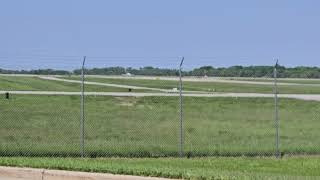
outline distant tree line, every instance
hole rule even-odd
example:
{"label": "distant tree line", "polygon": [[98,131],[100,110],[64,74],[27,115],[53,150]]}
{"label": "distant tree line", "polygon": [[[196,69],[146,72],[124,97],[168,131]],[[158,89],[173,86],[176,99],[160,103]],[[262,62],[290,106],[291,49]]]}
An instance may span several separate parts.
{"label": "distant tree line", "polygon": [[[220,67],[216,68],[211,66],[205,66],[187,71],[183,71],[183,76],[197,76],[220,77],[272,77],[274,66],[242,66]],[[178,76],[179,72],[177,69],[159,68],[148,66],[149,67],[135,68],[113,67],[99,68],[85,69],[85,74],[92,75],[122,75],[128,73],[134,75],[157,76]],[[278,76],[284,78],[320,78],[320,67],[303,67],[303,66],[287,68],[283,66],[278,66]],[[8,70],[0,69],[0,73],[7,74],[28,74],[51,75],[77,75],[81,74],[81,69],[77,69],[72,71],[60,70],[47,69],[29,70]]]}
{"label": "distant tree line", "polygon": [[72,72],[64,70],[60,70],[46,69],[30,70],[9,70],[1,69],[0,67],[0,74],[26,74],[43,75],[67,75],[72,74]]}
{"label": "distant tree line", "polygon": [[[215,68],[211,66],[204,66],[199,68],[194,69],[191,71],[187,72],[188,77],[189,76],[204,76],[227,77],[273,77],[274,66],[248,66],[247,67],[241,66],[234,66],[226,68]],[[320,68],[318,67],[305,67],[301,66],[292,68],[288,68],[279,65],[277,68],[278,73],[278,77],[283,78],[320,78]]]}

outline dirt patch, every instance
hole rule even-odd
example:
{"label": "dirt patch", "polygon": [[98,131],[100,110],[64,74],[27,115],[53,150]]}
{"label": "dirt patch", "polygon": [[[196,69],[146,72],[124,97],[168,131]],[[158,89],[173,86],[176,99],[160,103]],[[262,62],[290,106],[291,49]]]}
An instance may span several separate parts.
{"label": "dirt patch", "polygon": [[137,104],[138,100],[138,98],[136,97],[116,97],[114,98],[118,100],[118,104],[121,106],[135,106]]}

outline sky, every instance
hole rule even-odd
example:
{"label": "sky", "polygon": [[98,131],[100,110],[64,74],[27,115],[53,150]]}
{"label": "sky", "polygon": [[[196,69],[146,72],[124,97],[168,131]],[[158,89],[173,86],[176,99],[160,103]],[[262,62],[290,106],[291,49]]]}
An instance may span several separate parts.
{"label": "sky", "polygon": [[75,68],[80,66],[83,56],[87,56],[86,65],[90,67],[113,66],[139,67],[144,66],[178,67],[181,56],[185,57],[185,68],[189,68],[204,65],[211,65],[215,67],[237,65],[274,65],[275,59],[279,59],[281,65],[292,66],[320,66],[320,0],[270,0],[266,1],[252,0],[226,0],[222,1],[206,0],[115,0],[27,0],[0,0],[0,68],[17,69],[52,68]]}

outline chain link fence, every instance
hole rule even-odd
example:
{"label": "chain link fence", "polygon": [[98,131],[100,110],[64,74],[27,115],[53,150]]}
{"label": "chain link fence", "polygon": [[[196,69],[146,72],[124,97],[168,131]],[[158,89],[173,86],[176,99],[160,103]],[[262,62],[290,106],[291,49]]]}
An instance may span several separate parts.
{"label": "chain link fence", "polygon": [[[66,69],[73,72],[69,74],[64,73],[57,75],[40,73],[35,75],[0,75],[0,91],[2,95],[0,99],[0,156],[43,156],[66,157],[189,157],[212,156],[273,156],[310,154],[319,154],[320,150],[319,126],[320,100],[320,80],[282,79],[276,64],[261,78],[235,67],[239,77],[229,77],[227,72],[207,67],[189,72],[193,69],[204,65],[215,64],[210,61],[182,62],[183,58],[166,58],[166,63],[156,61],[165,58],[153,57],[151,62],[140,58],[89,57],[84,61],[74,57],[68,57],[69,63],[65,63],[64,67],[51,67],[57,69]],[[170,76],[163,76],[156,67],[165,68]],[[98,67],[115,67],[108,70]],[[76,67],[74,61],[78,62]]]}

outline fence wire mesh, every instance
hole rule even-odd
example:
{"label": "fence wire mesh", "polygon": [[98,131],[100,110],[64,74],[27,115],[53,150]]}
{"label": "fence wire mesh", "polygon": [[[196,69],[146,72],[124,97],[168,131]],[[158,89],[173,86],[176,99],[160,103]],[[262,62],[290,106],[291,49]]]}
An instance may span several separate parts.
{"label": "fence wire mesh", "polygon": [[[32,66],[31,69],[44,69],[27,75],[31,71],[2,71],[0,78],[0,91],[2,96],[0,100],[0,156],[48,156],[119,157],[161,157],[238,156],[274,156],[308,154],[320,154],[319,124],[320,98],[320,79],[288,79],[284,67],[271,65],[261,70],[239,66],[228,68],[212,68],[221,65],[212,60],[204,59],[191,62],[187,60],[182,64],[182,89],[179,81],[181,57],[151,57],[152,61],[148,61],[144,58],[112,57],[89,57],[82,68],[82,57],[42,57],[40,63]],[[27,64],[29,58],[23,57],[20,64]],[[15,70],[20,70],[24,67],[3,67]],[[302,77],[310,77],[307,73]],[[246,61],[238,64],[248,64]],[[58,71],[52,69],[63,69]]]}

